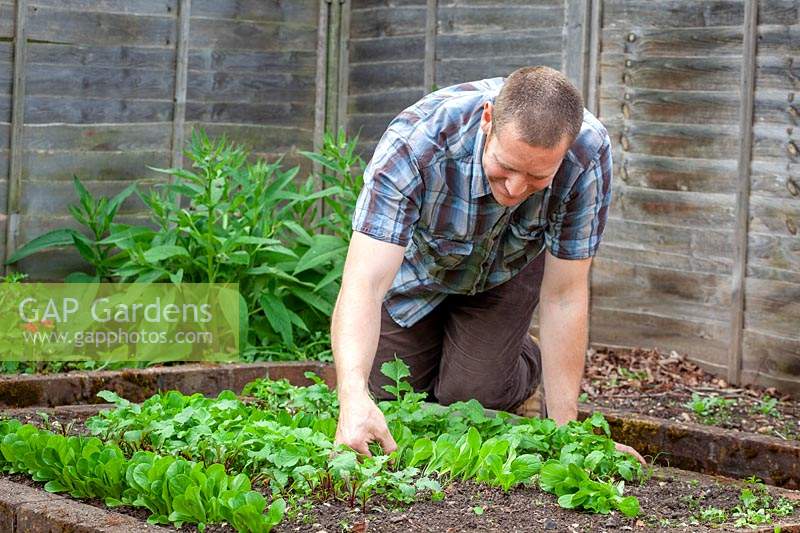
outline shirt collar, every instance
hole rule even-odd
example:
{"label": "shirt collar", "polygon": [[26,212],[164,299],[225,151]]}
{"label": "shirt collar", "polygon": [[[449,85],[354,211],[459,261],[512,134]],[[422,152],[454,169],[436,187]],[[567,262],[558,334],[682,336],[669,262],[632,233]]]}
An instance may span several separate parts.
{"label": "shirt collar", "polygon": [[486,137],[482,129],[478,125],[473,152],[474,155],[471,188],[471,197],[474,198],[482,197],[491,193],[490,185],[482,165],[483,150],[485,145]]}

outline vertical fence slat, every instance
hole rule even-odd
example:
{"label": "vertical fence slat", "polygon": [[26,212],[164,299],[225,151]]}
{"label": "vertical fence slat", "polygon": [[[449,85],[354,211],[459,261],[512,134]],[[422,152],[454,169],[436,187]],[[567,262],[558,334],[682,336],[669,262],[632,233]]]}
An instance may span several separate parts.
{"label": "vertical fence slat", "polygon": [[339,63],[340,57],[339,48],[341,40],[340,28],[341,24],[342,7],[341,0],[332,2],[328,23],[328,34],[326,60],[327,65],[325,111],[325,125],[324,129],[328,131],[336,131],[337,127],[338,113],[337,106],[339,101],[338,94],[340,83],[339,78],[340,74]]}
{"label": "vertical fence slat", "polygon": [[426,23],[424,58],[424,92],[426,93],[433,90],[435,83],[436,45],[437,24],[438,10],[438,0],[427,0]]}
{"label": "vertical fence slat", "polygon": [[603,4],[602,0],[589,0],[591,13],[590,19],[588,65],[586,97],[585,104],[588,110],[597,116],[599,113],[599,102],[600,72],[599,68],[600,58],[600,44],[602,29],[602,14]]}
{"label": "vertical fence slat", "polygon": [[[329,12],[331,8],[330,0],[320,0],[319,5],[318,27],[316,53],[315,100],[313,149],[317,152],[322,146],[325,127],[325,116],[327,85],[327,70],[328,30]],[[314,162],[314,172],[318,173],[321,169],[319,163]]]}
{"label": "vertical fence slat", "polygon": [[756,61],[758,0],[745,1],[743,53],[740,92],[741,105],[739,127],[740,145],[738,163],[738,179],[736,195],[736,214],[732,284],[729,357],[728,364],[728,381],[734,384],[739,384],[741,380],[743,328],[744,324],[744,297],[747,257],[748,226],[750,186],[750,170],[752,153],[754,90]]}
{"label": "vertical fence slat", "polygon": [[24,110],[27,36],[26,22],[27,18],[27,0],[17,0],[15,16],[14,55],[11,128],[10,141],[10,160],[7,202],[7,214],[4,257],[4,273],[8,273],[12,268],[5,263],[13,253],[16,247],[16,238],[20,213],[22,164],[22,141],[24,129]]}
{"label": "vertical fence slat", "polygon": [[184,127],[186,111],[186,101],[188,70],[188,40],[190,28],[191,0],[179,0],[177,43],[176,48],[176,63],[172,144],[171,167],[176,168],[182,167],[183,161]]}
{"label": "vertical fence slat", "polygon": [[565,7],[563,42],[563,70],[566,76],[581,93],[585,101],[588,96],[591,12],[592,2],[587,0],[567,0]]}
{"label": "vertical fence slat", "polygon": [[351,0],[340,0],[341,6],[339,33],[337,76],[338,80],[336,110],[336,132],[341,128],[347,131],[347,103],[349,91],[349,79],[348,74],[349,66],[349,44],[351,12]]}

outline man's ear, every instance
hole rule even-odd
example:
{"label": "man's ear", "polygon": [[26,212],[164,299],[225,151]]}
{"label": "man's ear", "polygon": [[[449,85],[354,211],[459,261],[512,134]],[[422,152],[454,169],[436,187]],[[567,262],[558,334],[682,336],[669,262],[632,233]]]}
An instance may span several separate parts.
{"label": "man's ear", "polygon": [[483,105],[483,109],[481,115],[481,122],[480,126],[484,134],[488,135],[491,130],[491,126],[493,115],[493,104],[490,102],[485,102]]}

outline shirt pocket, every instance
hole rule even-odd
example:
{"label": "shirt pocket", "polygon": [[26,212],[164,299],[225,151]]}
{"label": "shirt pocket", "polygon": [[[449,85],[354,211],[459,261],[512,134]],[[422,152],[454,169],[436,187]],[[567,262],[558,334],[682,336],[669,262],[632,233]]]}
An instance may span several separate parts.
{"label": "shirt pocket", "polygon": [[468,241],[430,235],[417,234],[413,240],[414,250],[413,254],[427,272],[429,276],[442,282],[450,278],[447,273],[459,269],[472,254],[474,246],[472,242]]}

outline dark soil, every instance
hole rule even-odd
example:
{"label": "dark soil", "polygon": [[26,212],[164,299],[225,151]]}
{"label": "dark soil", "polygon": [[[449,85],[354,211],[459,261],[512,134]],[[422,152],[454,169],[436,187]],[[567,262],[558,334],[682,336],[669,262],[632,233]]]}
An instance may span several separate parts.
{"label": "dark soil", "polygon": [[[602,515],[590,514],[559,508],[555,496],[531,487],[521,487],[508,492],[475,483],[454,483],[447,487],[445,500],[438,502],[422,501],[405,508],[395,508],[377,500],[371,502],[366,512],[345,502],[307,502],[295,516],[288,517],[273,531],[280,532],[394,532],[419,531],[446,533],[486,531],[509,532],[552,531],[564,532],[665,531],[719,531],[698,523],[693,518],[702,508],[713,507],[730,510],[739,503],[739,486],[726,480],[665,468],[642,486],[630,485],[625,493],[639,498],[641,509],[640,517],[628,518],[618,512]],[[146,520],[150,513],[143,508],[117,507],[114,511]],[[18,474],[2,477],[30,486],[41,488],[42,484]],[[208,533],[231,533],[235,530],[225,523],[206,527]],[[83,502],[105,509],[102,501],[96,499]],[[177,531],[196,532],[195,526],[185,525]],[[770,487],[773,496],[786,493]],[[734,530],[732,524],[720,526],[725,530]]]}
{"label": "dark soil", "polygon": [[[725,428],[774,436],[787,440],[800,440],[800,401],[781,394],[775,390],[754,387],[740,388],[731,386],[723,379],[713,376],[675,352],[666,355],[656,350],[633,349],[627,350],[591,349],[588,354],[585,377],[582,386],[585,404],[628,411],[675,421],[714,425]],[[698,415],[688,404],[692,399],[693,392],[705,398],[714,396],[735,401],[730,406],[705,416]],[[774,408],[768,409],[765,397],[779,399]]]}

